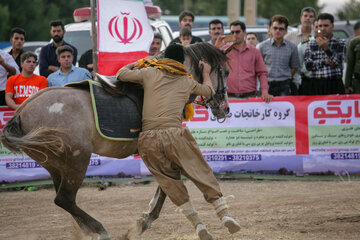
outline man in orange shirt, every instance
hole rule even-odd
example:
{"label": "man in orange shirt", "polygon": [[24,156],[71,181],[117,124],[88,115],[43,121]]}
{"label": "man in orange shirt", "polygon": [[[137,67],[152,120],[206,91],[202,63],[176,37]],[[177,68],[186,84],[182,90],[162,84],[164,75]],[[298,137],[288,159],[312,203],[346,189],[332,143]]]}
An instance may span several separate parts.
{"label": "man in orange shirt", "polygon": [[13,109],[17,109],[20,105],[23,102],[32,95],[36,93],[42,89],[48,87],[48,83],[46,78],[42,76],[39,76],[33,73],[35,69],[37,60],[37,55],[29,51],[22,54],[20,58],[21,62],[22,71],[21,73],[11,77],[7,80],[5,94],[6,92],[5,98],[6,102],[9,107]]}

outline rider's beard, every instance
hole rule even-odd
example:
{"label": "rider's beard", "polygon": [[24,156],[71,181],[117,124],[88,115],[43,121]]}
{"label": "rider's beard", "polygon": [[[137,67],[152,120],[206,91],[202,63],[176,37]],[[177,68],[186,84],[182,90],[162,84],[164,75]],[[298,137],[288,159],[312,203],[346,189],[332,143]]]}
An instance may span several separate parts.
{"label": "rider's beard", "polygon": [[55,43],[58,43],[62,41],[63,39],[63,37],[61,36],[54,36],[53,39]]}

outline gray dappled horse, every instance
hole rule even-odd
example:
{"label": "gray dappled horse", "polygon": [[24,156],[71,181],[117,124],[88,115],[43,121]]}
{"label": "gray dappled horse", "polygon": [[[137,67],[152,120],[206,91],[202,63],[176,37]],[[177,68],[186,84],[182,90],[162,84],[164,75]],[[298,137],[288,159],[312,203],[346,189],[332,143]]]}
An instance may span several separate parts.
{"label": "gray dappled horse", "polygon": [[[52,87],[40,91],[22,104],[17,110],[14,116],[6,125],[0,135],[1,143],[10,150],[17,153],[25,153],[43,167],[50,173],[56,191],[55,204],[70,213],[84,233],[95,238],[110,239],[109,235],[102,224],[78,207],[76,203],[76,194],[84,179],[92,153],[115,158],[124,158],[137,152],[137,141],[115,141],[103,138],[96,130],[89,92],[83,89],[68,87]],[[206,42],[185,47],[185,65],[194,78],[199,81],[202,71],[197,64],[202,58],[212,66],[212,71],[210,75],[216,94],[210,99],[205,99],[206,106],[211,107],[213,114],[218,118],[225,118],[229,110],[228,105],[225,82],[228,72],[226,65],[227,57],[219,50]],[[140,233],[146,230],[158,216],[166,196],[159,187],[152,201],[149,213],[143,216],[138,224]]]}

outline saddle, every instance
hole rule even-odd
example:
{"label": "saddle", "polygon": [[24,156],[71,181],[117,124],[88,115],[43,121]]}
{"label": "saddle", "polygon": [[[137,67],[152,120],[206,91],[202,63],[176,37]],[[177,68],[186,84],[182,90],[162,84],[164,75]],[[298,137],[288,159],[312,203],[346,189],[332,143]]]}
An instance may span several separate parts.
{"label": "saddle", "polygon": [[129,83],[125,83],[115,88],[110,87],[105,81],[98,77],[100,82],[89,80],[85,80],[81,82],[67,84],[66,87],[70,87],[84,89],[89,91],[91,98],[92,107],[94,115],[96,128],[100,135],[105,138],[112,140],[129,141],[137,139],[141,130],[143,91],[141,85]]}

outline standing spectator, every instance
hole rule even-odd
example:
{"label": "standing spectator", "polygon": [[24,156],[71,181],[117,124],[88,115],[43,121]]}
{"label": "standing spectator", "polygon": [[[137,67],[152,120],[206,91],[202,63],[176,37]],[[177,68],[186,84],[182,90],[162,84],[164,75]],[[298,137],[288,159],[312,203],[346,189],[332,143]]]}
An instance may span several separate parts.
{"label": "standing spectator", "polygon": [[360,34],[360,21],[357,21],[354,26],[354,31],[355,37],[359,36]]}
{"label": "standing spectator", "polygon": [[20,72],[22,71],[21,66],[21,62],[20,57],[23,52],[23,46],[25,42],[25,37],[26,33],[25,33],[24,29],[17,27],[11,29],[10,41],[12,45],[12,49],[9,52],[10,56],[11,54],[17,64]]}
{"label": "standing spectator", "polygon": [[153,41],[150,47],[149,52],[149,56],[154,56],[158,53],[159,53],[161,48],[162,42],[162,37],[160,33],[154,33],[154,36]]}
{"label": "standing spectator", "polygon": [[88,70],[91,74],[92,78],[93,77],[95,76],[95,72],[93,70],[93,49],[91,48],[81,55],[79,62],[79,66],[80,68],[84,68]]}
{"label": "standing spectator", "polygon": [[304,40],[308,39],[315,34],[313,34],[312,26],[316,16],[316,12],[314,8],[310,7],[306,7],[301,10],[301,14],[300,19],[301,25],[299,25],[297,31],[289,32],[291,33],[286,34],[284,38],[289,41],[294,43],[296,46]]}
{"label": "standing spectator", "polygon": [[357,36],[350,41],[349,47],[347,53],[346,69],[345,80],[345,92],[348,93],[354,93],[359,94],[360,92],[360,36]]}
{"label": "standing spectator", "polygon": [[256,47],[257,44],[259,43],[257,35],[255,32],[250,32],[246,33],[246,44]]}
{"label": "standing spectator", "polygon": [[39,61],[40,75],[47,77],[50,74],[59,70],[60,63],[58,62],[56,54],[56,49],[61,46],[66,45],[72,46],[74,54],[73,64],[76,65],[77,57],[77,49],[73,46],[65,42],[63,39],[65,32],[64,25],[61,20],[57,20],[50,23],[50,28],[51,26],[50,32],[53,42],[41,48],[40,57]]}
{"label": "standing spectator", "polygon": [[19,68],[17,64],[12,56],[5,52],[0,50],[0,106],[5,105],[6,105],[5,96],[5,92],[7,79],[8,75],[15,75],[20,73]]}
{"label": "standing spectator", "polygon": [[269,94],[276,96],[287,96],[291,94],[296,96],[296,87],[292,81],[293,76],[299,67],[299,60],[297,46],[293,43],[283,38],[287,32],[287,29],[289,22],[285,16],[280,15],[276,15],[271,18],[270,31],[272,37],[262,42],[257,45],[263,57],[268,73]]}
{"label": "standing spectator", "polygon": [[59,70],[53,73],[48,76],[48,83],[49,87],[54,86],[62,86],[68,83],[75,82],[79,82],[87,79],[91,79],[91,74],[87,69],[83,68],[76,67],[72,64],[74,58],[73,51],[72,47],[68,46],[67,44],[56,49],[56,52],[60,66]]}
{"label": "standing spectator", "polygon": [[[300,20],[301,24],[298,26],[297,31],[289,32],[291,33],[286,34],[284,38],[289,41],[293,43],[297,46],[303,41],[308,39],[313,36],[314,36],[314,33],[312,27],[316,16],[316,12],[314,8],[310,7],[306,7],[301,10]],[[302,81],[301,76],[298,71],[293,77],[293,81],[296,85],[297,86],[301,85]]]}
{"label": "standing spectator", "polygon": [[[187,28],[191,31],[194,21],[195,17],[192,12],[188,11],[184,11],[180,13],[179,18],[179,23],[180,29],[185,28]],[[192,44],[198,42],[202,42],[201,38],[195,36],[194,35],[190,44]],[[176,43],[181,43],[179,37],[177,37],[170,42],[170,45]]]}
{"label": "standing spectator", "polygon": [[21,60],[22,72],[16,75],[9,78],[6,84],[6,94],[5,96],[7,105],[11,108],[15,110],[28,98],[42,89],[47,87],[48,83],[46,78],[42,76],[39,76],[33,73],[35,69],[37,60],[37,55],[29,50],[28,52],[24,52],[21,56]]}
{"label": "standing spectator", "polygon": [[311,90],[313,87],[311,83],[311,72],[309,72],[306,68],[304,60],[306,47],[310,41],[314,40],[317,35],[318,27],[318,20],[314,20],[313,26],[314,36],[312,36],[308,39],[303,40],[297,47],[298,47],[298,51],[300,64],[299,74],[301,75],[301,84],[299,88],[299,95],[309,95],[310,92],[311,94]]}
{"label": "standing spectator", "polygon": [[[260,78],[261,96],[264,101],[269,102],[272,100],[273,96],[268,94],[267,70],[262,57],[260,51],[254,47],[246,43],[244,38],[246,34],[246,26],[243,22],[236,20],[230,24],[231,34],[235,36],[235,42],[229,46],[222,43],[223,46],[219,45],[216,46],[225,49],[226,55],[230,58],[229,67],[230,73],[227,79],[228,93],[229,97],[233,97],[246,99],[250,97],[257,97],[257,78]],[[222,40],[226,36],[220,36],[218,43],[223,42]]]}
{"label": "standing spectator", "polygon": [[309,42],[305,51],[305,55],[304,59],[307,70],[311,72],[311,81],[312,87],[307,94],[312,95],[341,94],[345,93],[344,85],[342,80],[343,68],[343,63],[346,52],[346,46],[345,41],[334,37],[332,32],[334,27],[334,17],[328,13],[321,13],[318,17],[318,29],[320,30],[315,39]]}
{"label": "standing spectator", "polygon": [[181,44],[181,45],[186,46],[190,44],[192,40],[193,37],[192,36],[191,30],[190,30],[187,28],[182,28],[179,33],[179,37]]}
{"label": "standing spectator", "polygon": [[214,19],[209,22],[209,34],[211,38],[208,42],[213,45],[215,45],[216,41],[218,37],[224,34],[223,23],[221,20],[217,19]]}

